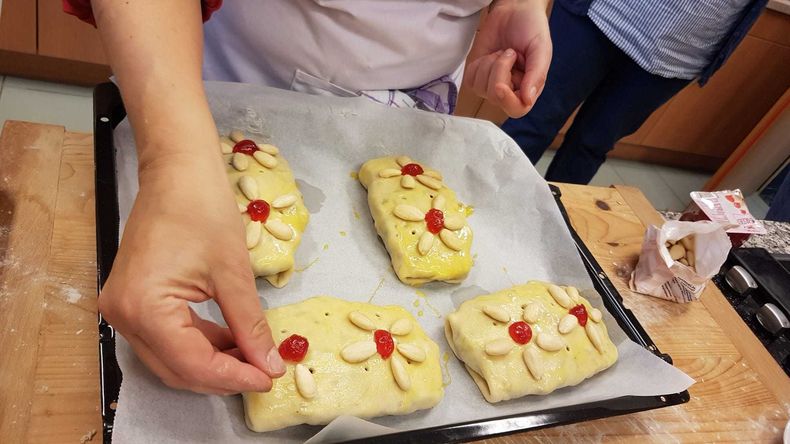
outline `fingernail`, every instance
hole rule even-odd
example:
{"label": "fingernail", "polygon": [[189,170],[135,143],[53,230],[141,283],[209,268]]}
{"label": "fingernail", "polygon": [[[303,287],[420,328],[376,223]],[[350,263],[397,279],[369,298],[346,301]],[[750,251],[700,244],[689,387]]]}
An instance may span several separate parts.
{"label": "fingernail", "polygon": [[534,86],[532,86],[529,91],[529,95],[530,99],[534,102],[536,97],[535,97],[537,93],[537,88]]}
{"label": "fingernail", "polygon": [[496,95],[500,100],[504,99],[505,95],[505,93],[501,88],[497,88],[496,91]]}
{"label": "fingernail", "polygon": [[504,56],[508,57],[512,57],[515,53],[513,49],[507,49],[504,54]]}
{"label": "fingernail", "polygon": [[272,347],[268,353],[267,358],[267,362],[271,371],[277,374],[285,372],[285,364],[280,355],[277,347]]}

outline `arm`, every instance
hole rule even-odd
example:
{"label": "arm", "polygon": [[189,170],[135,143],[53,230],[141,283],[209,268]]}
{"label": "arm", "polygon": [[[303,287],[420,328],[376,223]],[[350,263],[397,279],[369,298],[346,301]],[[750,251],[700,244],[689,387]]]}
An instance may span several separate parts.
{"label": "arm", "polygon": [[[275,347],[258,299],[244,241],[244,228],[229,187],[218,148],[219,141],[201,80],[202,36],[200,3],[194,0],[140,1],[93,0],[94,13],[105,49],[118,82],[134,132],[138,152],[140,189],[125,229],[113,270],[100,296],[99,305],[103,314],[127,339],[143,362],[169,386],[204,392],[225,394],[243,391],[265,391],[271,389],[271,378],[283,375],[284,366]],[[215,299],[230,328],[199,318],[187,302],[200,302]]]}
{"label": "arm", "polygon": [[543,88],[550,63],[552,49],[546,10],[548,0],[495,0],[490,6],[488,15],[478,33],[468,58],[469,62],[464,75],[464,84],[480,96],[499,106],[511,117],[521,117],[531,109]]}

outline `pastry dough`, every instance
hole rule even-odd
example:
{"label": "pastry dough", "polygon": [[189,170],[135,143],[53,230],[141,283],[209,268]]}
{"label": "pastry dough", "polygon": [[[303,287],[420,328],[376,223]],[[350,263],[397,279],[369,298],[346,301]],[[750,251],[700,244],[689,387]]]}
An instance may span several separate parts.
{"label": "pastry dough", "polygon": [[406,284],[417,286],[430,281],[460,282],[466,277],[472,265],[470,250],[472,241],[472,231],[466,222],[467,215],[471,213],[471,208],[459,203],[453,191],[443,184],[441,175],[435,171],[416,163],[406,156],[371,159],[363,164],[358,175],[360,181],[367,190],[369,207],[374,220],[376,229],[390,255],[393,267],[399,279]]}
{"label": "pastry dough", "polygon": [[[343,414],[366,418],[387,415],[400,415],[435,406],[444,397],[438,347],[425,333],[413,317],[401,307],[350,302],[335,298],[322,296],[267,311],[267,317],[276,343],[283,345],[291,335],[298,335],[307,339],[309,346],[303,360],[297,364],[286,359],[287,374],[275,380],[271,391],[266,393],[245,393],[243,397],[247,424],[251,430],[261,432],[299,424],[323,425]],[[381,336],[392,339],[391,355],[385,359],[380,353],[374,340]]]}
{"label": "pastry dough", "polygon": [[[222,136],[220,146],[227,165],[226,170],[245,224],[250,261],[255,276],[264,277],[274,286],[280,288],[286,284],[294,273],[294,253],[301,240],[301,236],[308,222],[309,215],[288,164],[277,148],[272,145],[256,143],[245,138],[243,134],[236,130],[231,133],[231,138]],[[248,206],[252,200],[257,201],[258,216],[257,221],[252,220]],[[232,152],[239,142],[246,144],[246,148]],[[267,209],[268,216],[263,216]]]}
{"label": "pastry dough", "polygon": [[[487,401],[493,403],[533,394],[547,394],[559,388],[577,384],[614,364],[618,355],[616,346],[609,339],[600,310],[596,309],[573,288],[534,281],[495,293],[477,297],[463,303],[457,311],[446,317],[445,335],[453,352],[463,363]],[[581,311],[587,314],[576,316]],[[531,336],[523,330],[531,331]],[[585,326],[579,324],[586,321]]]}

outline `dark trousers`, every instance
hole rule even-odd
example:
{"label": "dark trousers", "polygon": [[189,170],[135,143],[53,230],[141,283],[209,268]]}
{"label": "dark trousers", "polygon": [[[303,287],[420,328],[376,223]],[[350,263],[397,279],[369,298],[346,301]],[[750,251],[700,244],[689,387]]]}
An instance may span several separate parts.
{"label": "dark trousers", "polygon": [[665,78],[645,71],[606,37],[588,17],[572,14],[555,1],[549,22],[553,44],[553,57],[544,90],[531,111],[524,118],[507,120],[501,128],[515,140],[533,163],[537,162],[574,110],[583,103],[562,144],[547,171],[546,179],[552,181],[586,184],[591,180],[618,140],[636,131],[649,115],[688,84],[689,80]]}

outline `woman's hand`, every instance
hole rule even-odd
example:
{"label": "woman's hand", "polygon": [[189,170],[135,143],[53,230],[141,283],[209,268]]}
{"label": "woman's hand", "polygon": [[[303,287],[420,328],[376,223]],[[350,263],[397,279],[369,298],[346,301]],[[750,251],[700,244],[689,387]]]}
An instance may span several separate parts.
{"label": "woman's hand", "polygon": [[[125,228],[123,238],[109,278],[100,295],[99,306],[103,315],[129,342],[142,361],[170,387],[206,393],[229,394],[245,391],[269,391],[273,378],[281,376],[285,370],[259,302],[244,240],[244,227],[230,189],[216,148],[216,156],[207,156],[205,161],[191,154],[162,156],[140,168],[140,190]],[[189,307],[188,302],[202,302],[215,299],[230,329],[201,318]]]}
{"label": "woman's hand", "polygon": [[[98,300],[101,313],[130,343],[142,361],[169,386],[208,393],[229,394],[244,391],[266,391],[285,370],[259,302],[244,239],[244,229],[219,153],[219,140],[201,81],[202,32],[200,3],[193,0],[143,1],[91,0],[103,44],[118,82],[134,133],[139,162],[139,192],[124,231],[123,238],[109,278]],[[189,307],[188,302],[202,302],[213,298],[219,305],[229,329],[198,317]]]}
{"label": "woman's hand", "polygon": [[464,84],[478,95],[499,106],[511,117],[521,117],[529,111],[542,91],[551,60],[552,47],[546,11],[547,7],[546,0],[495,0],[475,40],[464,75]]}

